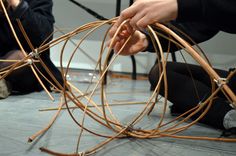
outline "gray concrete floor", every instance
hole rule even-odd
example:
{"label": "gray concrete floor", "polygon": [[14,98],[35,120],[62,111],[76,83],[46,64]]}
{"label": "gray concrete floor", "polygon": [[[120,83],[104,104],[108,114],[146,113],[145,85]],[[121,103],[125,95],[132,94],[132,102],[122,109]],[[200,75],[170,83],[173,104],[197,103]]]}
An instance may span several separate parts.
{"label": "gray concrete floor", "polygon": [[[26,95],[12,96],[4,100],[0,100],[0,156],[30,156],[47,155],[39,150],[40,147],[44,147],[58,152],[69,153],[75,153],[77,141],[80,130],[76,124],[74,123],[66,110],[62,112],[56,122],[49,131],[32,143],[27,143],[28,137],[40,130],[49,123],[50,120],[55,113],[55,111],[38,111],[41,109],[49,108],[58,106],[60,94],[52,93],[56,100],[54,102],[50,100],[45,92],[39,92]],[[168,138],[152,139],[143,139],[128,138],[126,139],[115,140],[93,155],[100,156],[159,156],[201,156],[232,156],[236,155],[236,143],[230,143],[211,141],[205,141],[185,140]],[[151,94],[149,90],[149,85],[147,81],[143,80],[131,81],[133,80],[112,79],[109,83],[107,90],[108,101],[112,103],[136,101],[141,102],[146,101]],[[127,106],[113,106],[112,110],[118,119],[124,124],[128,122],[143,109],[143,105],[131,105]],[[202,136],[219,137],[222,132],[202,125],[195,125],[183,133],[185,135]],[[83,134],[80,146],[80,151],[87,150],[105,139],[85,132]],[[143,129],[153,127],[157,122],[158,118],[158,111],[156,108],[150,116],[144,118],[137,126]],[[95,131],[104,134],[112,134],[112,132],[86,117],[85,125]],[[88,87],[86,83],[80,83],[74,82],[80,89],[84,90]],[[73,113],[77,116],[79,121],[82,114],[80,110],[74,110]],[[99,95],[95,95],[93,99],[95,102],[100,103]],[[174,118],[169,114],[165,117],[168,119]]]}

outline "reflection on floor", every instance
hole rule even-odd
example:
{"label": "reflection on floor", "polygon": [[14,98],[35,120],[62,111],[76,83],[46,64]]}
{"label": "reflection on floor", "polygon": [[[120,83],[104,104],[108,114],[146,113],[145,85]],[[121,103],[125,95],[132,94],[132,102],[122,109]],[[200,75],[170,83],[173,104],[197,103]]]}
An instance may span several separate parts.
{"label": "reflection on floor", "polygon": [[[27,143],[28,137],[34,134],[48,124],[55,112],[54,110],[44,111],[48,108],[57,108],[61,94],[56,93],[52,93],[56,101],[51,101],[45,92],[39,92],[26,95],[12,96],[4,100],[0,100],[0,156],[39,156],[48,154],[40,152],[39,148],[44,147],[56,151],[66,153],[75,153],[77,142],[80,129],[72,120],[67,111],[63,110],[59,117],[49,131],[32,143]],[[200,156],[198,155],[206,156],[232,156],[236,155],[236,143],[231,143],[208,141],[201,141],[174,139],[170,138],[148,139],[143,139],[128,138],[126,139],[115,140],[93,155],[100,156],[158,156]],[[117,78],[113,78],[108,80],[106,89],[108,102],[115,105],[111,107],[114,114],[123,124],[127,124],[131,120],[143,109],[145,101],[151,96],[152,92],[149,91],[150,86],[147,80],[133,80]],[[185,135],[202,136],[219,137],[222,132],[202,125],[195,125],[187,131],[183,132]],[[156,107],[150,115],[139,122],[136,126],[145,129],[150,128],[154,128],[158,122],[161,110],[160,107]],[[79,152],[88,149],[96,145],[106,139],[98,137],[84,131],[81,141]],[[94,82],[97,81],[96,75],[87,75],[87,73],[78,79],[78,77],[68,76],[68,79],[81,90],[85,92],[89,85],[87,77],[95,77]],[[85,120],[85,125],[91,129],[102,134],[113,134],[113,133],[88,117]],[[92,98],[97,104],[101,103],[99,91],[98,90]],[[77,108],[72,111],[80,123],[82,114]],[[174,118],[168,113],[165,118],[169,119]],[[135,104],[127,104],[134,101]],[[162,106],[161,101],[157,105]],[[120,105],[125,103],[128,105]]]}

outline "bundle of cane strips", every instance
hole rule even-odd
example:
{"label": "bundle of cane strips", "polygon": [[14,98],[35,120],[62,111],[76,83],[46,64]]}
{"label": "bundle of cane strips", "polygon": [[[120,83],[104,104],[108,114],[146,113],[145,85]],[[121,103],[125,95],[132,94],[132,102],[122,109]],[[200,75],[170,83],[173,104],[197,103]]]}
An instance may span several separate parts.
{"label": "bundle of cane strips", "polygon": [[[147,28],[157,54],[158,63],[160,72],[158,82],[151,96],[143,107],[142,111],[137,114],[133,119],[126,124],[122,124],[113,113],[110,105],[107,101],[104,85],[104,78],[106,73],[132,36],[129,37],[118,53],[116,53],[108,65],[108,57],[112,51],[111,47],[107,48],[105,44],[109,28],[105,33],[101,46],[96,66],[100,73],[99,79],[91,91],[88,91],[88,89],[84,92],[68,81],[66,76],[69,71],[70,65],[75,54],[85,39],[98,29],[104,26],[110,26],[118,19],[115,18],[108,20],[92,22],[81,26],[72,31],[52,40],[52,41],[48,43],[44,42],[41,46],[34,48],[27,36],[19,20],[18,23],[20,29],[31,48],[32,52],[27,54],[21,44],[15,32],[7,13],[6,9],[2,0],[1,1],[2,10],[5,14],[15,38],[21,50],[25,56],[25,58],[21,60],[0,60],[3,61],[15,62],[14,64],[0,71],[1,76],[0,79],[4,78],[15,70],[26,66],[30,66],[33,72],[42,86],[48,94],[51,99],[54,99],[42,82],[39,76],[41,76],[53,85],[37,68],[35,64],[36,62],[41,64],[48,73],[54,82],[59,86],[58,90],[61,90],[61,103],[55,115],[47,126],[29,138],[29,142],[33,141],[38,137],[43,134],[51,127],[65,105],[68,111],[68,112],[76,125],[81,128],[80,134],[78,140],[78,150],[69,154],[56,152],[42,147],[41,151],[54,155],[62,155],[77,156],[91,155],[102,149],[107,144],[115,139],[130,137],[138,138],[142,139],[167,137],[183,139],[206,140],[232,142],[236,142],[236,139],[232,138],[216,138],[193,136],[188,136],[178,135],[179,133],[184,131],[198,122],[208,111],[211,107],[214,99],[219,91],[222,91],[227,98],[233,105],[235,108],[236,104],[236,96],[228,86],[227,83],[236,72],[236,69],[230,73],[227,78],[221,78],[213,69],[209,61],[199,48],[195,49],[187,42],[180,37],[173,31],[163,24],[157,23]],[[212,93],[206,100],[201,102],[193,108],[177,117],[169,122],[165,122],[165,116],[167,108],[167,94],[168,89],[166,69],[166,64],[169,54],[169,50],[165,56],[162,49],[162,46],[159,40],[160,37],[167,39],[170,44],[174,44],[181,49],[183,49],[205,70],[211,79],[212,87]],[[64,84],[62,87],[54,76],[46,66],[39,55],[48,49],[64,42],[60,55],[60,62],[62,75],[63,75]],[[159,121],[153,129],[134,128],[145,116],[150,114],[156,105],[161,83],[164,83],[164,107]],[[106,140],[82,152],[79,149],[79,145],[82,134],[85,130],[86,131],[96,136],[107,138]],[[62,67],[63,57],[68,41],[73,37],[84,32],[85,34],[77,44],[67,64],[66,68]],[[97,132],[85,126],[85,118],[89,117],[99,124],[109,129],[114,133],[113,135]],[[72,102],[76,107],[82,111],[83,115],[82,119],[79,120],[70,109],[69,102]],[[96,104],[92,99],[96,90],[101,90],[101,105]],[[112,43],[122,27],[128,21],[125,21],[120,25],[111,42]],[[195,114],[200,113],[199,117],[196,119],[183,125],[187,121]],[[154,31],[155,28],[165,33],[162,33]],[[107,53],[105,59],[103,59],[106,49]],[[89,108],[92,105],[94,109]],[[87,102],[83,102],[84,98]]]}

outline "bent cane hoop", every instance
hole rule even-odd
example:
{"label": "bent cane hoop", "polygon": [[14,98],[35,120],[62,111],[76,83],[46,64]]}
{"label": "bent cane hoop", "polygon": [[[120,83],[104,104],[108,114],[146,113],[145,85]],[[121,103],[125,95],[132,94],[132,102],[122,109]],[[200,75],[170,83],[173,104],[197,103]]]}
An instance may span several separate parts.
{"label": "bent cane hoop", "polygon": [[210,66],[192,47],[191,45],[190,45],[185,41],[177,35],[171,30],[165,26],[161,24],[158,23],[154,24],[158,27],[159,27],[164,30],[164,31],[172,36],[177,40],[186,48],[186,52],[188,52],[203,68],[216,83],[217,83],[218,87],[222,87],[223,90],[228,94],[231,99],[233,105],[236,107],[236,96],[228,86],[227,84],[222,81],[224,81]]}

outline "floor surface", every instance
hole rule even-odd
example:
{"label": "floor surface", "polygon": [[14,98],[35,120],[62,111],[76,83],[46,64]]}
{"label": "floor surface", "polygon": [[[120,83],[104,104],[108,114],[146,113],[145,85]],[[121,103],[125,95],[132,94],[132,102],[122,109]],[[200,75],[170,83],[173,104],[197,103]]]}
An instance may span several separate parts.
{"label": "floor surface", "polygon": [[[67,153],[74,153],[76,150],[77,141],[80,130],[70,117],[67,110],[63,110],[53,126],[42,136],[31,143],[27,142],[29,136],[33,135],[47,125],[55,113],[57,111],[39,111],[42,109],[55,108],[59,105],[60,94],[54,93],[52,94],[56,101],[51,101],[45,92],[39,92],[26,95],[11,96],[4,100],[0,100],[0,156],[36,156],[47,155],[39,150],[40,147],[44,147],[58,152]],[[128,138],[126,139],[115,140],[108,144],[94,155],[99,156],[174,156],[232,156],[236,155],[236,143],[229,143],[213,141],[201,141],[166,138],[152,139],[142,139]],[[144,104],[116,105],[118,103],[140,102],[141,103],[145,101],[150,97],[152,92],[149,91],[149,83],[145,80],[138,80],[136,81],[120,79],[110,79],[107,88],[107,99],[111,104],[115,105],[111,107],[114,114],[122,123],[127,124],[144,108]],[[195,125],[183,133],[185,135],[218,137],[221,135],[221,131],[217,130],[201,125]],[[83,151],[96,145],[100,142],[105,140],[104,138],[95,136],[84,131],[81,141],[79,151]],[[145,129],[155,126],[159,117],[158,112],[160,111],[155,108],[150,116],[146,117],[135,126]],[[106,128],[86,117],[85,121],[85,125],[91,129],[102,134],[113,134],[110,130]],[[85,91],[88,85],[85,81],[76,81],[75,79],[71,81],[82,91]],[[80,123],[82,114],[80,110],[75,109],[72,111]],[[96,93],[93,99],[96,103],[100,103],[100,95]],[[170,119],[173,118],[168,112],[165,118]]]}

